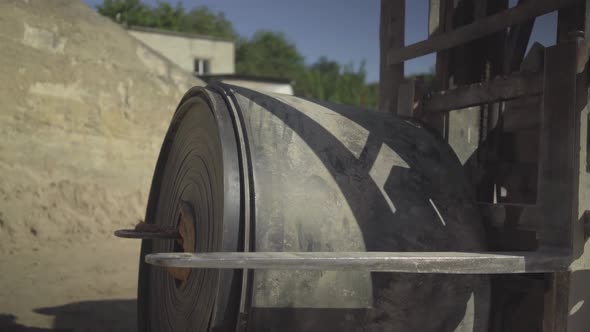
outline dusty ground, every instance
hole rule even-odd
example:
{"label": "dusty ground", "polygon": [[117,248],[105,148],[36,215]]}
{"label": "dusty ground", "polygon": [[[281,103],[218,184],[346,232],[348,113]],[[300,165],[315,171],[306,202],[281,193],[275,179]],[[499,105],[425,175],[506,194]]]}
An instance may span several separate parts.
{"label": "dusty ground", "polygon": [[137,276],[138,242],[115,239],[111,233],[116,229],[134,225],[144,214],[152,174],[163,136],[180,97],[189,87],[203,84],[135,40],[122,28],[97,14],[79,0],[1,0],[0,6],[0,157],[0,331],[45,331],[51,328],[80,331],[131,331],[135,323],[135,291]]}
{"label": "dusty ground", "polygon": [[135,331],[137,264],[140,242],[117,239],[104,239],[102,240],[90,240],[83,243],[65,245],[56,243],[40,246],[36,245],[1,256],[0,263],[2,270],[0,277],[0,331],[99,331]]}

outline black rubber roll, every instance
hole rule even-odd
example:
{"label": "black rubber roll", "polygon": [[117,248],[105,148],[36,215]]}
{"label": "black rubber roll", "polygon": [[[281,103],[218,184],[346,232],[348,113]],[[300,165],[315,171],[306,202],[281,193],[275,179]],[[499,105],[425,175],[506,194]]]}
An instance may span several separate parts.
{"label": "black rubber roll", "polygon": [[[213,110],[219,99],[211,98],[204,92],[193,92],[183,99],[174,117],[163,145],[154,176],[146,217],[147,222],[178,228],[180,213],[179,205],[181,201],[189,203],[194,215],[194,236],[195,248],[189,251],[203,252],[208,251],[238,251],[238,234],[239,210],[231,211],[232,206],[239,208],[239,177],[236,151],[224,158],[223,153],[235,145],[231,121]],[[139,331],[204,331],[215,325],[220,329],[225,324],[235,325],[238,307],[223,303],[223,298],[230,302],[231,289],[239,290],[240,272],[208,270],[192,270],[184,283],[174,279],[165,269],[153,268],[143,263],[143,258],[147,252],[164,252],[187,251],[174,240],[151,240],[142,242],[142,261],[140,265],[139,290]],[[224,308],[218,311],[214,310],[216,303]],[[224,224],[224,218],[230,221]],[[215,319],[222,323],[216,324]]]}
{"label": "black rubber roll", "polygon": [[[189,91],[181,101],[163,145],[155,172],[145,222],[166,225],[178,225],[180,202],[188,202],[194,212],[195,251],[483,251],[485,247],[481,218],[460,164],[450,147],[419,124],[390,115],[339,105],[328,105],[290,96],[265,94],[229,85],[216,85]],[[143,260],[148,253],[188,250],[171,240],[149,240],[142,243],[139,283],[139,331],[466,331],[486,331],[489,303],[489,281],[486,276],[373,273],[362,271],[297,271],[263,270],[246,272],[227,270],[192,270],[186,282],[181,283],[165,269],[146,265]]]}

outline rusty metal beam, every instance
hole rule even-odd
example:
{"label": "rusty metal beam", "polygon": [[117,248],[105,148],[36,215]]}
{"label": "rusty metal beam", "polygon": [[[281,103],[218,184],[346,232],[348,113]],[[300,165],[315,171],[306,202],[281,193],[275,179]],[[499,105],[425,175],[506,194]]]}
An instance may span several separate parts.
{"label": "rusty metal beam", "polygon": [[543,86],[542,76],[537,74],[518,74],[507,77],[465,86],[461,86],[454,89],[432,93],[425,97],[422,102],[422,110],[423,114],[441,112],[505,100],[513,99],[526,96],[542,94]]}

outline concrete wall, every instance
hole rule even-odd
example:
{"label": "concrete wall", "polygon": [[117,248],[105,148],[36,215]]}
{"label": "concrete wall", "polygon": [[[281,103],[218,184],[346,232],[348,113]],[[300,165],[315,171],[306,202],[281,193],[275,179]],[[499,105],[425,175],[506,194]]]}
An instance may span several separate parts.
{"label": "concrete wall", "polygon": [[234,65],[234,42],[230,41],[206,37],[192,36],[187,34],[163,32],[140,28],[129,28],[128,32],[134,37],[162,55],[183,69],[192,72],[194,69],[194,62],[195,58],[204,59],[210,60],[210,74],[233,74],[235,70]]}
{"label": "concrete wall", "polygon": [[[179,100],[190,87],[205,84],[136,40],[109,19],[101,16],[79,0],[38,1],[0,0],[0,78],[0,103],[0,257],[14,248],[24,248],[32,244],[42,247],[50,243],[69,243],[91,239],[111,238],[114,229],[131,227],[144,216],[151,179],[162,141]],[[0,290],[0,313],[5,313],[4,299]]]}

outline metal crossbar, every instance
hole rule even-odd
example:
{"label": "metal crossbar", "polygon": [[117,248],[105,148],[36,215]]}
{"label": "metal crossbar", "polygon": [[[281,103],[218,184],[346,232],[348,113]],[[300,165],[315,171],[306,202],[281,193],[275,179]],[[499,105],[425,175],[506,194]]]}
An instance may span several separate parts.
{"label": "metal crossbar", "polygon": [[171,267],[221,269],[264,269],[287,270],[362,270],[374,272],[427,273],[462,274],[488,274],[537,273],[567,271],[572,258],[566,252],[554,250],[528,252],[484,252],[478,253],[456,252],[221,252],[199,253],[160,253],[147,255],[145,261],[150,264],[158,266]]}
{"label": "metal crossbar", "polygon": [[461,27],[449,32],[430,37],[429,39],[397,49],[390,50],[387,59],[389,65],[397,64],[401,62],[431,53],[455,47],[502,30],[512,26],[561,8],[572,5],[580,1],[578,0],[537,0],[517,6],[494,15],[482,18],[471,24]]}

